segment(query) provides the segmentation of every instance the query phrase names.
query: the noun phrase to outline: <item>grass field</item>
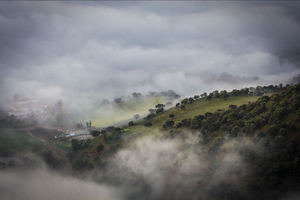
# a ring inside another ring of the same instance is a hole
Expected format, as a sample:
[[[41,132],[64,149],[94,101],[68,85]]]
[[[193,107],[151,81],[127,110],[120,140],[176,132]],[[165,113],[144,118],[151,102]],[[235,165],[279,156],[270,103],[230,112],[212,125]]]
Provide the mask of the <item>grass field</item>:
[[[126,101],[117,105],[112,104],[104,107],[99,107],[99,109],[93,109],[93,111],[89,113],[93,120],[93,125],[98,127],[102,127],[107,126],[118,123],[125,120],[125,121],[128,120],[132,119],[135,114],[138,114],[142,116],[146,114],[147,114],[149,108],[153,107],[157,104],[160,103],[164,103],[166,100],[162,97],[156,96],[158,97],[144,98],[143,99],[136,101],[132,100],[130,101]]]
[[[134,135],[139,134],[146,134],[150,133],[155,134],[155,132],[163,131],[162,125],[168,120],[172,120],[176,123],[184,119],[191,118],[195,116],[200,114],[204,114],[207,112],[214,112],[220,109],[228,109],[229,105],[233,104],[238,106],[250,102],[256,101],[260,97],[256,96],[238,96],[236,97],[230,97],[225,100],[221,98],[214,98],[211,100],[198,100],[191,104],[187,104],[184,109],[179,108],[175,107],[171,108],[149,120],[153,125],[150,127],[144,127],[145,120],[140,121],[137,125],[130,127],[131,131]],[[174,115],[173,120],[168,116],[173,113]]]
[[[20,131],[16,129],[4,128],[0,128],[0,156],[8,156],[15,153],[22,153],[28,151],[37,151],[41,150],[43,146],[41,142],[37,139],[29,135],[24,131]]]
[[[57,147],[65,151],[70,151],[72,150],[72,146],[71,141],[67,140],[63,140],[59,141],[54,141],[53,144]]]

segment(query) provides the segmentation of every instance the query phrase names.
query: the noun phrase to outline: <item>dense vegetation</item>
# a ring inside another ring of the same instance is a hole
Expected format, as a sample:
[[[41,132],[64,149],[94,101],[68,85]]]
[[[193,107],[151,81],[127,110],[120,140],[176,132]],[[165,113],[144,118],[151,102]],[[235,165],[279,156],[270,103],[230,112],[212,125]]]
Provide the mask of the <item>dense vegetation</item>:
[[[251,150],[244,150],[238,153],[244,157],[247,164],[254,171],[245,179],[247,180],[243,195],[235,191],[228,188],[220,194],[214,195],[226,195],[226,199],[241,199],[245,198],[268,199],[277,197],[288,191],[292,191],[300,186],[300,139],[299,135],[300,131],[300,85],[281,87],[274,86],[260,87],[261,90],[275,93],[273,95],[263,94],[265,92],[259,92],[257,101],[234,105],[231,100],[237,97],[252,96],[248,89],[242,90],[235,90],[230,93],[222,92],[221,96],[219,92],[210,93],[209,95],[202,95],[184,99],[174,108],[162,113],[150,114],[141,123],[150,128],[156,127],[160,128],[161,132],[165,132],[164,137],[182,137],[187,130],[191,133],[200,133],[199,144],[202,148],[204,146],[208,154],[212,156],[216,156],[225,142],[231,139],[248,138],[252,141],[260,146],[262,152],[259,154],[255,153]],[[178,117],[179,114],[195,104],[202,104],[209,103],[220,100],[229,103],[226,109],[215,108],[211,112],[200,110],[192,111],[200,113],[197,115],[189,115],[189,118]],[[133,130],[139,131],[139,128],[132,127]]]
[[[219,148],[230,138],[237,138],[246,137],[251,138],[256,144],[261,144],[263,153],[259,154],[255,154],[250,151],[242,152],[248,163],[254,171],[248,178],[246,191],[248,196],[262,194],[260,198],[275,195],[269,192],[281,194],[280,192],[294,189],[300,186],[300,139],[299,135],[300,131],[300,84],[283,88],[280,92],[270,96],[262,96],[255,102],[251,102],[240,106],[230,105],[227,110],[219,110],[216,112],[208,112],[196,116],[192,118],[184,119],[176,124],[171,120],[165,122],[164,128],[169,130],[169,136],[180,135],[184,129],[189,129],[193,131],[200,131],[202,140],[199,143],[207,147],[207,151],[211,153],[218,152]],[[227,191],[227,195],[229,195],[230,199],[234,199],[234,194]]]

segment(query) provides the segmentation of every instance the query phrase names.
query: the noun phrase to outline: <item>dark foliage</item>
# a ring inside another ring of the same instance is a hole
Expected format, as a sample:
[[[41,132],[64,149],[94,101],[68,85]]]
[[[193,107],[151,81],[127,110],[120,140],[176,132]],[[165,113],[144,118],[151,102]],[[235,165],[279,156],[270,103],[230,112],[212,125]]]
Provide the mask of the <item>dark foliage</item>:
[[[150,122],[146,122],[144,125],[144,126],[149,127],[153,126],[152,125],[152,123]]]
[[[131,120],[128,124],[128,126],[133,126],[134,124],[133,120],[132,122]]]
[[[90,132],[93,137],[96,137],[100,135],[102,133],[100,131],[96,130],[91,130]]]
[[[175,124],[174,121],[170,120],[168,121],[166,121],[163,126],[165,128],[172,128],[174,125]]]

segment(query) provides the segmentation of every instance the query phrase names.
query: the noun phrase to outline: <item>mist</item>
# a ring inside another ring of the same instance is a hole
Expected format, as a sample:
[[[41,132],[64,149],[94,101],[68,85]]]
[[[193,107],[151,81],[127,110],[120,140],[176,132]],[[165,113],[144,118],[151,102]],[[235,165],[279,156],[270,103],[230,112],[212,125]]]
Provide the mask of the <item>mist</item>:
[[[232,198],[241,197],[247,198],[243,191],[243,182],[252,172],[242,152],[245,151],[260,155],[263,149],[259,143],[247,138],[232,139],[226,138],[216,153],[210,154],[201,144],[201,134],[190,135],[183,138],[165,138],[145,137],[139,138],[127,146],[121,149],[107,161],[106,167],[80,173],[75,176],[61,172],[57,172],[47,169],[44,164],[37,165],[32,169],[17,169],[5,170],[0,172],[0,190],[1,198],[5,200],[20,199],[28,199],[32,200],[43,199],[125,199],[219,199],[224,194]]]
[[[299,38],[300,32],[298,8],[300,2],[229,2],[225,4],[221,2],[154,2],[1,2],[0,9],[0,59],[1,107],[6,110],[10,105],[15,94],[39,102],[38,105],[55,105],[59,100],[63,102],[65,112],[84,120],[95,117],[89,110],[94,110],[103,99],[112,99],[135,92],[140,92],[146,94],[150,91],[160,92],[172,89],[182,96],[192,95],[217,89],[229,89],[284,82],[299,72]],[[30,112],[37,113],[33,108]]]
[[[36,200],[40,199],[51,200],[55,199],[59,200],[74,199],[86,199],[90,200],[95,199],[107,199],[116,200],[121,199],[118,195],[117,191],[113,188],[106,186],[100,185],[93,182],[89,182],[81,180],[71,177],[63,176],[50,172],[45,169],[39,169],[32,171],[19,171],[5,172],[1,171],[0,174],[1,181],[0,185],[0,189],[1,199],[6,200],[15,200],[19,199],[30,200]]]

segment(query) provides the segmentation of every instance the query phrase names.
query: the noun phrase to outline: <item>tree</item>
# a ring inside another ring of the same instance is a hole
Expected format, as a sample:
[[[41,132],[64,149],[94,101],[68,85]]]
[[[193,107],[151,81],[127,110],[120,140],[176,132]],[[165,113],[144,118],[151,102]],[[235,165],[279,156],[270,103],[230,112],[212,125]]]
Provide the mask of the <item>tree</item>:
[[[198,115],[194,117],[192,121],[192,128],[195,129],[200,128],[201,127],[201,123],[204,118],[204,116],[202,115]]]
[[[229,108],[232,109],[236,109],[238,107],[235,105],[229,105]]]
[[[218,98],[219,98],[220,95],[218,90],[215,90],[213,93],[213,97]]]
[[[188,98],[186,98],[182,100],[181,103],[182,105],[183,103],[183,105],[188,103],[189,99],[188,101]]]
[[[155,114],[153,113],[148,114],[145,118],[145,119],[149,120],[155,116]]]
[[[164,128],[172,128],[174,125],[174,121],[170,120],[168,121],[166,121],[164,125]]]
[[[227,99],[229,96],[226,90],[224,90],[220,92],[220,97],[223,97],[221,98]]]
[[[160,109],[159,107],[156,111],[156,114],[162,113],[164,110],[164,108],[162,106]]]
[[[115,98],[114,101],[116,104],[121,104],[123,101],[121,97],[119,98]]]
[[[206,112],[205,115],[206,118],[211,116],[214,115],[210,112]]]
[[[60,161],[54,156],[52,151],[48,150],[50,151],[43,152],[43,157],[45,161],[48,165],[49,166],[53,168],[57,168],[61,167],[62,163],[60,163]]]
[[[234,90],[233,89],[231,93],[232,95],[233,96],[238,96],[240,92],[238,91],[240,90],[235,89]]]
[[[182,126],[185,127],[189,127],[191,124],[191,119],[183,119],[181,122]]]
[[[188,100],[188,103],[191,104],[195,101],[194,100],[191,96]]]
[[[152,123],[151,122],[147,122],[143,125],[147,127],[153,126],[152,125]]]
[[[136,92],[132,93],[132,96],[136,99],[142,98],[140,97],[142,96],[141,93],[137,93]]]
[[[182,127],[182,123],[180,122],[179,121],[176,125],[176,128],[178,128]]]
[[[207,100],[211,100],[213,96],[213,93],[211,93],[207,96]]]
[[[74,151],[75,151],[79,149],[80,148],[79,141],[74,139],[71,140],[72,148]]]
[[[165,107],[165,105],[163,104],[158,104],[154,106],[156,107],[154,108],[160,109]]]
[[[129,126],[133,126],[134,124],[133,120],[132,122],[131,120],[128,124]]]
[[[87,139],[89,140],[81,140],[73,139],[71,140],[72,148],[74,151],[75,151],[86,148],[86,147],[90,146],[91,142],[91,140]]]
[[[93,137],[96,137],[100,135],[101,133],[101,132],[97,130],[94,130],[90,131],[90,132]]]
[[[104,146],[101,144],[100,143],[97,147],[97,152],[99,153],[104,150]]]
[[[201,98],[206,98],[207,97],[207,93],[206,92],[200,95]]]
[[[140,116],[139,114],[135,114],[134,117],[135,120],[137,120],[141,117]]]

